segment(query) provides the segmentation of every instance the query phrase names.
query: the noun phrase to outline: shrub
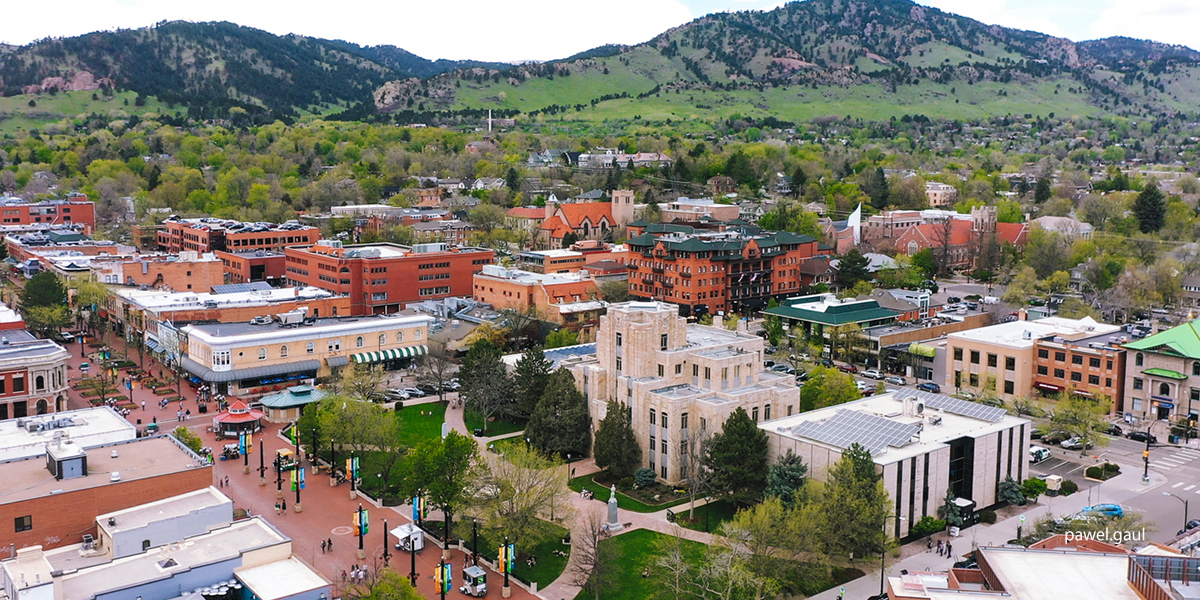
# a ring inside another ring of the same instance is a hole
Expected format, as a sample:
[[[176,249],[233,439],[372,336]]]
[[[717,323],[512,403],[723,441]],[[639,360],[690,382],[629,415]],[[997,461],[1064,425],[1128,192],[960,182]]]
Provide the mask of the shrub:
[[[1024,497],[1033,500],[1047,491],[1047,485],[1044,480],[1036,478],[1029,478],[1024,481],[1022,485]]]
[[[626,477],[619,479],[616,483],[618,489],[629,489],[634,487],[635,482],[633,477]]]
[[[1103,472],[1107,475],[1115,475],[1120,473],[1120,468],[1119,464],[1106,462],[1102,466]]]
[[[649,486],[653,484],[655,480],[655,475],[654,471],[648,468],[640,468],[635,472],[634,479],[634,485],[635,489],[641,489]]]
[[[1070,495],[1078,491],[1079,487],[1077,483],[1072,480],[1067,479],[1062,482],[1060,491],[1064,495]]]
[[[946,522],[928,515],[921,518],[912,528],[912,533],[921,536],[927,536],[944,530],[946,526]]]
[[[1102,479],[1102,472],[1101,467],[1097,466],[1090,466],[1085,471],[1085,477],[1093,479]]]
[[[984,510],[979,513],[979,519],[982,523],[989,524],[995,524],[997,519],[997,515],[995,511],[989,510]]]

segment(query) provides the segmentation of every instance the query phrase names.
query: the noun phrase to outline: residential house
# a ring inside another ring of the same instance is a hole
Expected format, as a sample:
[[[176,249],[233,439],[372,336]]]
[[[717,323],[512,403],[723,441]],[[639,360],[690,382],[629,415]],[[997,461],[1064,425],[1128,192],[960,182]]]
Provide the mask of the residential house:
[[[710,192],[713,197],[722,197],[728,194],[736,192],[737,188],[737,184],[731,177],[720,175],[712,177],[707,180],[707,184]]]
[[[925,192],[927,200],[930,206],[936,208],[952,206],[957,202],[958,196],[958,190],[953,186],[938,182],[930,181],[925,184]]]
[[[1077,240],[1091,240],[1094,230],[1093,226],[1089,224],[1070,217],[1045,216],[1032,220],[1032,225],[1040,229],[1056,233],[1063,237],[1068,242],[1073,242]]]

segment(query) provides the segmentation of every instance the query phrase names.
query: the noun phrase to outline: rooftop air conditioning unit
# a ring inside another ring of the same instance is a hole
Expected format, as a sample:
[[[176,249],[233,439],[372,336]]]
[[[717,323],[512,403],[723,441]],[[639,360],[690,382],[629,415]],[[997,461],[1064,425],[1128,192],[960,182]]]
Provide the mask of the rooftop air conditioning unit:
[[[928,418],[930,425],[940,425],[942,421],[942,417],[939,415],[930,415]]]

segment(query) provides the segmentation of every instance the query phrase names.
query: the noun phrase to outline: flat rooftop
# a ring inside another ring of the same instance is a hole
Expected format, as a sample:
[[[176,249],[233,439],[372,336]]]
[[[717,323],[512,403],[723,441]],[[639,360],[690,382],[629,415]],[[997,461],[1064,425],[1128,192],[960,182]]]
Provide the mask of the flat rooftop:
[[[1022,349],[1032,347],[1035,342],[1047,338],[1062,338],[1062,341],[1072,341],[1104,334],[1113,334],[1121,331],[1120,326],[1098,323],[1089,318],[1075,320],[1053,317],[1032,321],[1014,321],[948,334],[948,340],[958,339],[993,344]]]
[[[8,504],[57,494],[110,485],[110,473],[119,472],[122,482],[153,477],[200,468],[209,468],[199,457],[168,435],[154,436],[87,448],[88,476],[57,481],[50,473],[44,460],[36,456],[0,462],[0,480],[5,482],[4,490],[0,492],[0,504]],[[114,450],[118,453],[117,459],[110,456]]]
[[[432,317],[421,315],[380,315],[376,316],[352,317],[331,317],[315,319],[314,324],[310,326],[293,326],[287,329],[276,323],[257,325],[246,322],[197,324],[187,326],[190,334],[199,333],[206,337],[214,339],[263,334],[274,336],[282,332],[304,331],[310,333],[315,339],[317,332],[324,333],[341,329],[352,329],[372,324],[404,325],[409,324],[415,326],[434,321]]]
[[[60,431],[76,444],[84,448],[136,439],[136,426],[107,406],[89,408],[24,418],[0,421],[0,461],[4,461],[45,455],[45,445],[53,440],[56,431]],[[18,421],[32,421],[39,422],[69,419],[74,425],[45,431],[29,432],[25,427],[18,427]]]
[[[687,324],[687,335],[688,349],[700,348],[758,341],[762,343],[762,338],[746,333],[741,333],[721,328],[696,324]]]
[[[331,583],[297,558],[293,556],[286,559],[252,567],[236,569],[235,574],[259,600],[279,600],[327,586]]]
[[[1029,420],[1009,415],[1002,409],[940,395],[905,388],[851,402],[762,422],[757,426],[770,434],[843,450],[858,442],[871,452],[877,464],[887,464],[927,453],[962,437],[977,438],[1008,429]]]
[[[115,294],[146,310],[158,311],[186,310],[240,306],[264,306],[281,302],[311,300],[332,297],[332,292],[310,286],[299,288],[279,288],[219,294],[214,293],[204,294],[192,292],[165,293],[158,290],[118,289],[112,290]]]
[[[578,283],[582,283],[592,280],[586,273],[539,273],[517,269],[503,269],[503,274],[493,274],[486,271],[479,272],[474,275],[499,280],[509,281],[531,285],[548,285]]]
[[[1061,600],[1065,598],[1102,598],[1106,600],[1139,600],[1140,596],[1127,583],[1128,555],[1079,552],[1068,550],[1035,550],[1008,548],[980,547],[987,563],[1013,598],[1021,600]]]
[[[114,533],[141,528],[152,522],[162,521],[175,517],[187,515],[200,509],[224,505],[229,505],[230,509],[228,520],[233,521],[232,500],[210,485],[204,489],[191,492],[126,509],[96,516],[97,525],[103,530]],[[116,525],[108,525],[109,518],[115,519]]]

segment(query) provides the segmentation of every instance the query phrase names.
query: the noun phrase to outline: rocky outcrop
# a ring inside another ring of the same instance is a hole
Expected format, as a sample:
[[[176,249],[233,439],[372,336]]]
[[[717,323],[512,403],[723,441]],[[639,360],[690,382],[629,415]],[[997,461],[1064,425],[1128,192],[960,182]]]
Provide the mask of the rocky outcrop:
[[[59,91],[89,91],[96,90],[103,86],[114,87],[114,82],[109,78],[97,78],[91,73],[87,71],[82,71],[74,74],[68,81],[62,77],[45,77],[40,84],[35,84],[22,87],[23,93],[30,94],[45,92],[53,89]]]

